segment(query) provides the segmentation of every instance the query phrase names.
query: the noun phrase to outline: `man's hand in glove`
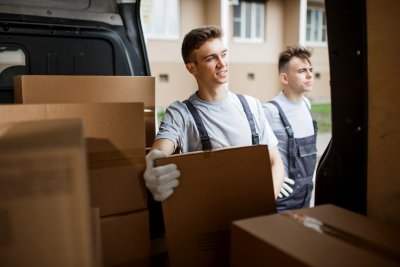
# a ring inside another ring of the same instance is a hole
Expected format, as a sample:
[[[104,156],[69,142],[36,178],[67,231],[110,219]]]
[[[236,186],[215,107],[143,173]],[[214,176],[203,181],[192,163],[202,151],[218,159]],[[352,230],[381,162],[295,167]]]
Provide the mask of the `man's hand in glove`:
[[[146,159],[146,169],[143,176],[145,181],[146,186],[150,191],[156,201],[162,201],[166,199],[171,196],[175,187],[178,186],[179,182],[180,171],[177,168],[176,164],[170,164],[154,167],[154,160],[160,158],[166,157],[165,153],[160,150],[153,150],[147,154]]]
[[[278,198],[288,197],[293,191],[292,187],[289,185],[294,185],[295,183],[295,181],[287,177],[284,177],[283,185],[282,186],[280,191],[278,195]]]

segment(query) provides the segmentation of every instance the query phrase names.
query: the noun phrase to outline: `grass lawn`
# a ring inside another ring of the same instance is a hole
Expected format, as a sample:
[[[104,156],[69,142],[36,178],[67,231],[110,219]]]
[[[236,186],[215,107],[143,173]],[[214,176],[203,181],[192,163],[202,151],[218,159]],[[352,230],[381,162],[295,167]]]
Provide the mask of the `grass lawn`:
[[[318,125],[318,131],[321,132],[331,132],[331,104],[329,103],[319,103],[317,104],[312,104],[311,110],[314,117],[317,121]]]

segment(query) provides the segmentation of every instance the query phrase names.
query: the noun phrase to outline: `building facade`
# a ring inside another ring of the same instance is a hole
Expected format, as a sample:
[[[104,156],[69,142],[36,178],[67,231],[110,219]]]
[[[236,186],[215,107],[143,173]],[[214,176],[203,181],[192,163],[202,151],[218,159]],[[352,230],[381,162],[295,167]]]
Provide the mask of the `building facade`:
[[[278,54],[288,45],[299,44],[311,47],[313,51],[312,61],[315,75],[315,85],[313,91],[308,96],[313,102],[330,102],[329,66],[324,5],[324,0],[177,0],[142,0],[142,19],[147,41],[147,49],[152,75],[156,77],[156,106],[161,110],[165,108],[175,100],[184,100],[197,89],[194,77],[186,71],[180,52],[181,45],[184,35],[192,29],[204,25],[219,25],[225,33],[223,40],[228,49],[229,65],[229,89],[234,92],[251,95],[263,102],[271,99],[281,90],[277,68]]]

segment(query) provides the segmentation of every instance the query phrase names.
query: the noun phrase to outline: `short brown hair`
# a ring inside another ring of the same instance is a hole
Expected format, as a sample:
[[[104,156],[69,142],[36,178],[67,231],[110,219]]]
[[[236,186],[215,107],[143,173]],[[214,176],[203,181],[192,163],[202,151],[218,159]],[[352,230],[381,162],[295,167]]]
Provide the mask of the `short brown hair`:
[[[185,64],[192,62],[192,52],[197,49],[201,47],[204,43],[212,39],[220,39],[223,34],[220,28],[216,26],[204,26],[199,28],[194,29],[185,35],[182,45],[181,50],[182,57]]]
[[[299,57],[297,58],[306,59],[311,65],[310,58],[312,54],[312,49],[301,46],[293,45],[295,46],[287,46],[285,50],[280,53],[279,58],[278,69],[279,73],[281,73],[286,64],[294,57]]]

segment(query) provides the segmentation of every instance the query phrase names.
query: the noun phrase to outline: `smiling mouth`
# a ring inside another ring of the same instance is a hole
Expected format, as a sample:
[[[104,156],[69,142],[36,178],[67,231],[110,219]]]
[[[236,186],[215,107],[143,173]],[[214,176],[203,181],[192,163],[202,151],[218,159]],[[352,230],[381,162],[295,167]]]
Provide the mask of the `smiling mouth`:
[[[217,72],[217,75],[223,75],[228,73],[228,70],[225,70]]]

